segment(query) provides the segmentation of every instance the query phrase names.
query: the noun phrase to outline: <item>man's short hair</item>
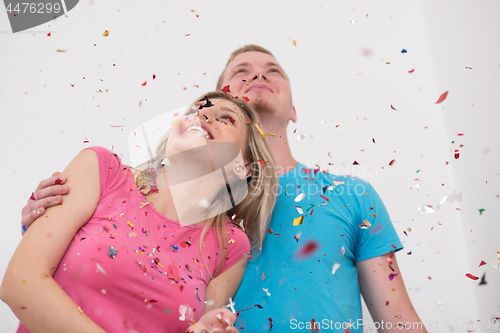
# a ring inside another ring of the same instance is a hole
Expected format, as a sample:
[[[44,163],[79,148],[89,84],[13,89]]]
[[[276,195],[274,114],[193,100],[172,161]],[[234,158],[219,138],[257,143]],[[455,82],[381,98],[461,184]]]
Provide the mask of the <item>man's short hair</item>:
[[[224,74],[229,63],[237,56],[245,52],[252,52],[250,51],[261,52],[270,55],[274,57],[274,56],[271,52],[264,48],[257,45],[250,44],[242,47],[234,51],[231,55],[223,71],[218,80],[216,89],[221,89],[222,87],[222,78]]]

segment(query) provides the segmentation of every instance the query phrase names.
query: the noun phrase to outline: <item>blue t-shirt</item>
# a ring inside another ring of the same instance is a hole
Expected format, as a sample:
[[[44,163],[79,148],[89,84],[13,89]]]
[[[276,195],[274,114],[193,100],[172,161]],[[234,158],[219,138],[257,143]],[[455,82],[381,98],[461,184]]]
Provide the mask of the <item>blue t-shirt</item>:
[[[272,332],[287,332],[304,329],[309,333],[314,318],[316,328],[344,332],[347,323],[355,323],[362,318],[362,310],[356,262],[364,260],[402,249],[402,245],[397,235],[384,205],[375,190],[366,181],[346,176],[337,176],[311,169],[299,163],[295,169],[280,177],[280,191],[261,254],[248,262],[242,282],[235,296],[236,310],[240,311],[236,327],[244,332],[257,332],[268,331],[273,324]],[[351,327],[350,332],[362,332],[362,326]]]

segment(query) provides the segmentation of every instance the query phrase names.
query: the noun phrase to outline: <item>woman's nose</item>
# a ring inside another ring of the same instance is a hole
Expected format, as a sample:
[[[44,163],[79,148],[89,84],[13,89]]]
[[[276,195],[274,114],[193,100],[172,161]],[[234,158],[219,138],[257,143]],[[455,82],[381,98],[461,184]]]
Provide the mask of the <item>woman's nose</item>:
[[[199,114],[200,122],[211,123],[213,122],[214,118],[212,112],[208,109],[210,108],[204,108],[201,110],[199,110]]]

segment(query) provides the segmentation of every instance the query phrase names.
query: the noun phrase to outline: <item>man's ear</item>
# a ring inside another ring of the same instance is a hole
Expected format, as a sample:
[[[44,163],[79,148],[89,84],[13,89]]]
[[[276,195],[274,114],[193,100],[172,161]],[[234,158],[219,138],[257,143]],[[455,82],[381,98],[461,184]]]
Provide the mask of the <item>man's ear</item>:
[[[296,110],[294,106],[292,106],[292,109],[293,111],[291,115],[290,120],[295,123],[296,123],[297,119],[297,117]]]

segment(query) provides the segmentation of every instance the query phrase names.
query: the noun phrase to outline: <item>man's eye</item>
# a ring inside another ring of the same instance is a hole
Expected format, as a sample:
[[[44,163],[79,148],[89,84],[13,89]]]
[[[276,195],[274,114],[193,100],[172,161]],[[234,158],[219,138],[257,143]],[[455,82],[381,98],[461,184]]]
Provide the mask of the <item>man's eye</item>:
[[[192,109],[191,109],[185,114],[188,115],[192,114],[196,112],[196,110]]]

